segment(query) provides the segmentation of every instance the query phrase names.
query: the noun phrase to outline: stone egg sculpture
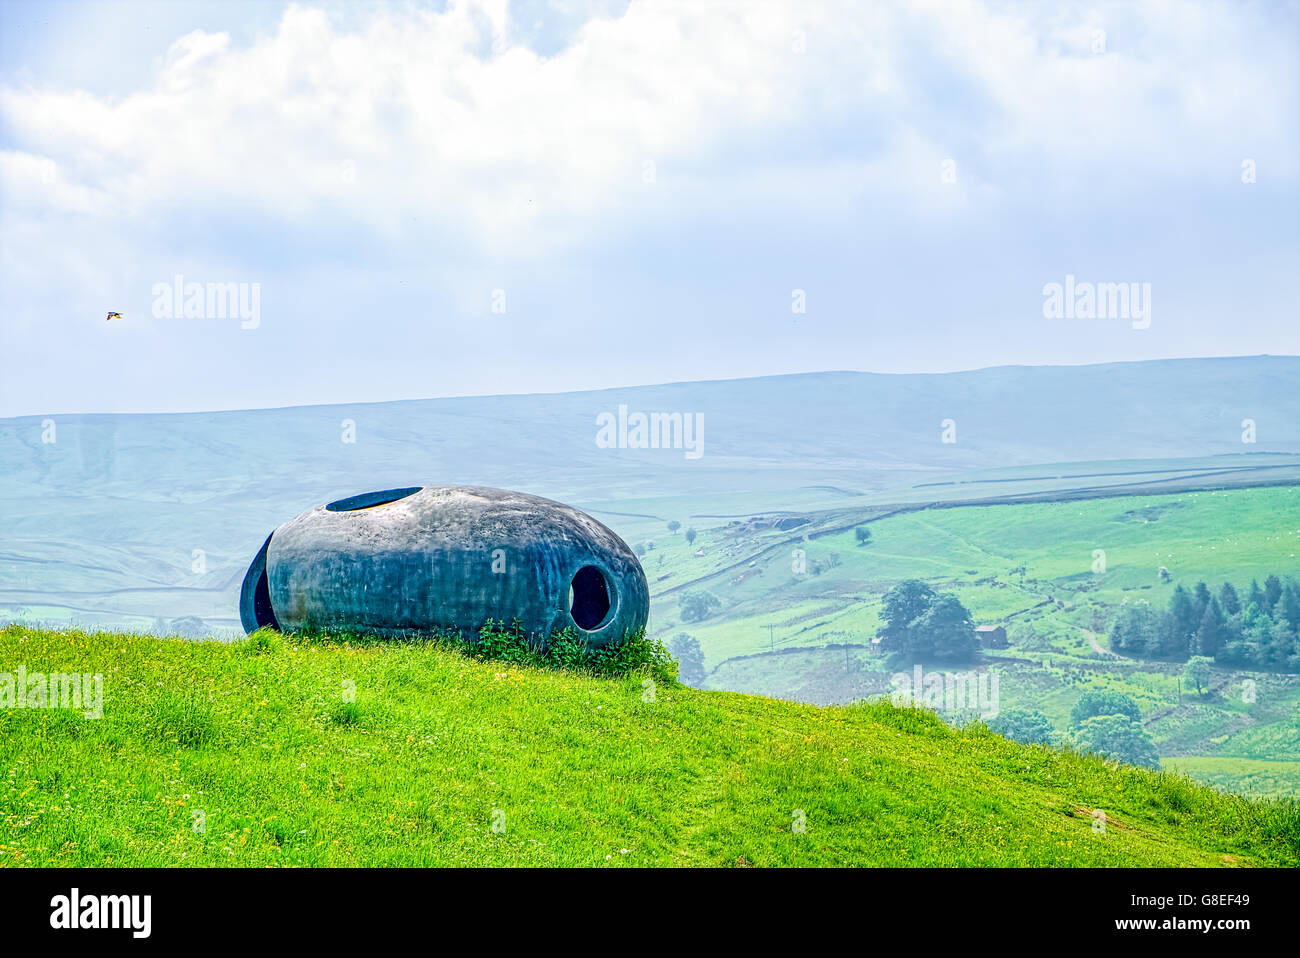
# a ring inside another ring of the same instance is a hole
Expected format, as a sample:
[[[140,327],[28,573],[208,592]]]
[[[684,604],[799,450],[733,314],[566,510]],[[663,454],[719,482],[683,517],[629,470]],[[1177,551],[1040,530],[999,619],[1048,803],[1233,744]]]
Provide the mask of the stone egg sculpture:
[[[240,617],[247,633],[268,626],[281,631],[336,630],[396,637],[449,632],[471,640],[489,618],[509,624],[517,618],[528,637],[543,643],[565,627],[576,627],[592,646],[615,645],[646,626],[649,603],[648,581],[636,556],[621,538],[597,520],[561,503],[517,492],[472,486],[427,486],[385,490],[348,497],[312,509],[281,525],[270,535],[250,565],[241,590]]]

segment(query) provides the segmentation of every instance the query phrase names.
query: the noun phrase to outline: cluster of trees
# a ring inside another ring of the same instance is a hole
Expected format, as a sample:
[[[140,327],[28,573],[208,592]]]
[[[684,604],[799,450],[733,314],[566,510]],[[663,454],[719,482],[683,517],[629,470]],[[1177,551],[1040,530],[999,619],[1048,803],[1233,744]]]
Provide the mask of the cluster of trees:
[[[815,576],[819,576],[830,569],[837,567],[842,564],[842,557],[838,551],[830,551],[825,558],[816,558],[808,561],[806,570]]]
[[[1132,698],[1122,693],[1100,691],[1084,693],[1071,711],[1069,742],[1082,752],[1098,754],[1107,759],[1150,768],[1159,768],[1159,759],[1154,743],[1141,724],[1139,706]],[[1054,745],[1057,738],[1051,723],[1041,711],[1027,709],[1007,709],[987,723],[990,729],[1006,737],[1025,744]]]
[[[708,618],[717,613],[722,607],[722,602],[717,596],[706,590],[687,590],[680,596],[679,603],[680,614],[682,622],[697,622]]]
[[[648,551],[654,551],[655,545],[652,539],[647,541],[636,543],[633,547],[635,553],[640,557],[644,557]],[[693,527],[687,529],[685,533],[685,537],[689,544],[693,545],[698,535],[697,531]],[[671,534],[676,535],[681,528],[681,523],[676,520],[671,520],[667,525]]]
[[[706,677],[702,649],[697,639],[689,634],[682,632],[673,637],[668,644],[668,650],[679,663],[678,679],[684,684],[693,687],[702,687]]]
[[[1039,710],[1014,708],[1000,711],[998,715],[987,722],[988,727],[993,731],[1009,739],[1028,745],[1036,744],[1051,745],[1055,743],[1055,733],[1052,725],[1045,715]]]
[[[1211,668],[1212,659],[1199,656],[1194,656],[1189,659],[1183,674],[1183,678],[1189,688],[1194,687],[1199,696],[1210,690],[1210,683],[1212,675]]]
[[[1153,742],[1141,724],[1139,706],[1131,697],[1117,692],[1097,691],[1084,693],[1071,711],[1070,720],[1073,743],[1080,751],[1094,753],[1115,761],[1152,768],[1160,768],[1158,755]]]
[[[1176,587],[1165,612],[1144,604],[1125,606],[1111,628],[1110,643],[1112,650],[1131,656],[1185,661],[1192,657],[1201,657],[1225,666],[1270,668],[1300,672],[1300,584],[1289,579],[1284,583],[1277,575],[1269,575],[1262,588],[1256,580],[1243,598],[1229,582],[1224,582],[1216,594],[1202,581],[1192,591],[1182,586]]]
[[[948,593],[937,593],[921,580],[909,579],[899,583],[884,596],[881,616],[886,623],[881,632],[883,651],[890,653],[899,653],[911,658],[963,661],[978,657],[981,645],[968,611],[955,595]]]

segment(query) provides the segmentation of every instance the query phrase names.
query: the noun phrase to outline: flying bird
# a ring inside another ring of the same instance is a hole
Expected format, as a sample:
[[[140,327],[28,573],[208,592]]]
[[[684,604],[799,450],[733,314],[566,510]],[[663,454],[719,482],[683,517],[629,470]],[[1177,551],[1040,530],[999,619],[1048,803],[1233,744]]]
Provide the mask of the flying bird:
[[[113,311],[109,311],[106,317],[106,321],[110,321],[114,319],[121,319],[121,314]]]

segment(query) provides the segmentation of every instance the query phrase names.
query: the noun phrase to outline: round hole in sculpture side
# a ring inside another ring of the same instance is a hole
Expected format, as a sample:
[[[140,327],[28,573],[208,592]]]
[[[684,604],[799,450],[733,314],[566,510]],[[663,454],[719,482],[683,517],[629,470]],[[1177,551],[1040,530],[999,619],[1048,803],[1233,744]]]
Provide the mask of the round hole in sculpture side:
[[[600,627],[609,616],[612,606],[610,588],[605,576],[596,566],[588,565],[579,569],[572,579],[570,590],[570,614],[577,625],[585,631],[594,631]]]

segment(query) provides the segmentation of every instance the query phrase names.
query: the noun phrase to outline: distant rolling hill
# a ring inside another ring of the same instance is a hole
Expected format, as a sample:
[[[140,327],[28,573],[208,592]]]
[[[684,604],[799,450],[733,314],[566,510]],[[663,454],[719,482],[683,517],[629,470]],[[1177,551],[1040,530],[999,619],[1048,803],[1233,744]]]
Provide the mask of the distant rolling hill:
[[[413,483],[473,483],[525,490],[587,508],[629,539],[661,526],[666,515],[704,525],[765,512],[822,510],[841,505],[1046,493],[1125,482],[1162,483],[1200,475],[1253,483],[1300,478],[1300,357],[1265,356],[1058,367],[1001,367],[960,373],[899,375],[833,372],[545,395],[502,396],[188,414],[34,416],[0,420],[0,616],[144,628],[196,616],[201,630],[233,630],[237,588],[247,563],[272,527],[315,504],[349,493]],[[596,443],[598,416],[618,416],[621,404],[630,413],[679,413],[702,420],[702,456],[690,458],[684,449],[603,448]],[[1255,444],[1242,443],[1244,420],[1254,422]]]

